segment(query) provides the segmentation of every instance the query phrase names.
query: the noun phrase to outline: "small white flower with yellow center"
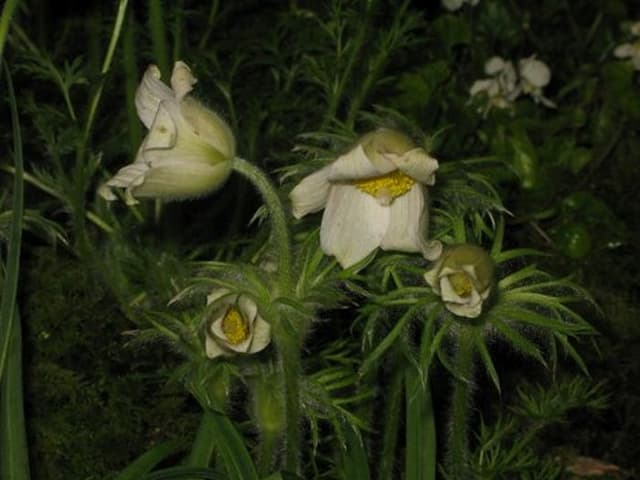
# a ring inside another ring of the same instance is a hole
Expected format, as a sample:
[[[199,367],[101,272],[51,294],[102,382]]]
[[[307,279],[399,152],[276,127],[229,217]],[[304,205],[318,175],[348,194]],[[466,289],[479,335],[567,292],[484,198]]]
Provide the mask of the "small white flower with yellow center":
[[[207,305],[217,303],[210,315],[206,326],[205,337],[206,354],[209,358],[213,358],[241,353],[255,353],[261,351],[271,342],[271,327],[259,314],[256,303],[243,295],[231,295],[227,289],[215,289],[207,298]]]
[[[483,95],[487,97],[487,104],[481,111],[486,115],[490,109],[494,107],[502,109],[509,108],[520,93],[520,89],[517,84],[517,75],[513,63],[505,60],[498,56],[494,56],[485,63],[484,72],[491,77],[475,81],[471,87],[469,92],[472,97]]]
[[[449,246],[444,249],[441,256],[430,270],[425,273],[424,277],[426,281],[443,300],[447,309],[459,317],[476,318],[481,314],[483,303],[488,297],[493,287],[494,281],[494,264],[487,252],[480,247],[468,244]]]
[[[139,117],[149,131],[141,146],[133,163],[120,169],[118,173],[99,189],[99,194],[107,200],[116,200],[112,188],[124,188],[126,204],[137,204],[136,197],[150,197],[168,200],[198,197],[207,194],[221,186],[229,176],[235,152],[235,140],[227,124],[216,114],[188,95],[197,81],[186,64],[178,60],[174,65],[170,88],[161,81],[159,68],[152,64],[147,70],[136,92],[135,103]]]
[[[640,70],[640,22],[636,22],[631,25],[630,31],[633,37],[636,37],[634,41],[617,46],[614,51],[614,55],[619,58],[628,58],[636,70]]]
[[[551,77],[551,72],[548,66],[543,62],[535,58],[535,55],[519,60],[520,86],[522,92],[531,96],[536,103],[540,102],[544,105],[551,108],[557,107],[552,101],[542,95],[542,91],[545,86],[549,84]]]
[[[441,244],[436,241],[428,242],[425,238],[428,219],[426,186],[434,184],[438,162],[415,144],[404,134],[388,129],[379,129],[363,136],[354,148],[325,167],[303,179],[290,193],[293,215],[297,218],[324,209],[320,234],[321,246],[325,254],[335,256],[344,269],[363,259],[377,248],[410,252],[421,252],[425,258],[434,259],[440,254]]]

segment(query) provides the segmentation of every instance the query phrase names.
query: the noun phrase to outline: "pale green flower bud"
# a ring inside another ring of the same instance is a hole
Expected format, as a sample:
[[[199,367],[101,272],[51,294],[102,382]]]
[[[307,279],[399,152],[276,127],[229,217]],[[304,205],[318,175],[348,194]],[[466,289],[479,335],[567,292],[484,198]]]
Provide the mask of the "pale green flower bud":
[[[485,250],[469,243],[447,247],[443,250],[442,254],[431,269],[425,273],[424,277],[426,281],[443,300],[447,309],[456,315],[469,318],[478,317],[482,312],[483,303],[489,296],[494,285],[494,262]]]
[[[171,80],[171,88],[160,81],[160,71],[154,64],[148,68],[136,93],[135,102],[139,117],[149,130],[133,163],[123,168],[99,190],[100,195],[107,200],[117,199],[111,188],[125,188],[126,203],[131,204],[138,203],[136,197],[147,197],[168,200],[192,198],[204,195],[220,187],[228,178],[235,153],[235,140],[229,127],[219,116],[188,95],[197,81],[186,64],[178,60],[175,64]]]

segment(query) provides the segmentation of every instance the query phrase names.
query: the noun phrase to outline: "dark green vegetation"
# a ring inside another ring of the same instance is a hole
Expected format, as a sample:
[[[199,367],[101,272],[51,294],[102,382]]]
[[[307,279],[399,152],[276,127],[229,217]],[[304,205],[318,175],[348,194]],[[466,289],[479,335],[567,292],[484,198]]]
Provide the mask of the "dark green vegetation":
[[[19,1],[4,39],[2,77],[0,233],[5,286],[10,286],[18,156],[24,159],[24,215],[15,317],[22,326],[22,371],[29,465],[32,479],[113,479],[143,453],[155,447],[160,467],[199,467],[162,478],[251,478],[253,466],[240,455],[249,452],[261,476],[295,464],[282,444],[282,410],[259,407],[287,402],[275,360],[214,362],[206,359],[196,335],[204,314],[205,277],[240,283],[255,272],[243,265],[270,258],[267,212],[251,185],[236,174],[215,195],[162,205],[149,199],[132,208],[98,198],[96,188],[133,159],[146,132],[135,111],[134,93],[148,64],[157,63],[167,82],[175,59],[187,61],[198,80],[195,95],[227,120],[238,142],[238,155],[263,168],[278,186],[282,201],[301,178],[342,153],[359,135],[381,125],[403,130],[441,162],[432,197],[431,234],[447,243],[471,241],[500,252],[529,247],[549,255],[514,258],[497,266],[501,280],[532,264],[556,278],[570,277],[572,284],[554,280],[537,312],[557,320],[550,298],[585,294],[572,285],[583,286],[595,300],[570,305],[593,329],[561,330],[560,322],[532,328],[541,318],[530,315],[520,337],[478,324],[470,326],[477,355],[464,372],[475,372],[474,382],[455,390],[465,346],[455,343],[458,323],[436,308],[420,277],[427,263],[416,256],[382,252],[365,271],[345,273],[320,255],[316,230],[321,214],[294,223],[294,273],[306,296],[290,309],[315,307],[302,356],[298,397],[301,405],[300,438],[301,478],[431,479],[417,462],[436,452],[428,426],[437,433],[438,478],[525,479],[577,479],[567,469],[584,456],[621,467],[597,478],[638,478],[640,451],[640,222],[640,72],[613,53],[617,45],[635,40],[629,29],[640,17],[640,9],[633,0],[484,0],[449,13],[439,2],[339,1],[128,2],[115,3]],[[548,65],[553,75],[543,94],[558,106],[551,109],[522,96],[509,108],[479,112],[483,99],[470,100],[469,89],[492,55],[516,61],[534,54]],[[469,429],[451,433],[450,415],[461,417]],[[189,286],[196,294],[172,305],[167,303]],[[227,411],[233,425],[220,413],[201,414],[203,404]],[[14,356],[8,354],[6,371],[18,372]],[[502,298],[494,298],[496,310],[513,308]],[[12,101],[17,107],[20,137],[11,110]],[[467,461],[469,471],[452,463],[452,458]],[[9,72],[16,94],[11,94],[5,74]]]

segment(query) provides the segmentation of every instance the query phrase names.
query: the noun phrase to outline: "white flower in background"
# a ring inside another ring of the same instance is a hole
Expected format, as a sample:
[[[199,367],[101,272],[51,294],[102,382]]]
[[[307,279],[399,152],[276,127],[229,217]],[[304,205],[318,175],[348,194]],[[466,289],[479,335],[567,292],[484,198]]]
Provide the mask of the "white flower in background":
[[[435,264],[424,276],[425,280],[442,299],[447,309],[456,315],[469,318],[476,318],[481,314],[483,303],[490,295],[494,282],[494,265],[493,261],[486,251],[476,245],[462,244],[445,248]]]
[[[520,94],[520,90],[517,84],[517,75],[513,63],[495,55],[486,62],[484,67],[485,73],[491,77],[475,81],[470,89],[470,95],[473,97],[479,95],[485,95],[487,99],[487,103],[484,109],[481,109],[485,115],[493,107],[504,109],[510,107],[513,102]]]
[[[235,140],[227,124],[216,114],[188,95],[196,81],[187,65],[179,60],[175,63],[171,79],[171,89],[160,80],[160,70],[154,65],[149,66],[136,92],[135,103],[139,117],[149,131],[141,146],[133,163],[120,169],[118,173],[99,189],[100,195],[107,200],[116,200],[111,188],[124,188],[126,204],[138,203],[135,197],[149,197],[169,200],[190,198],[204,195],[221,186],[231,173],[231,162],[235,154]]]
[[[495,55],[485,63],[485,73],[491,77],[475,81],[470,88],[470,96],[484,95],[487,100],[485,107],[479,110],[485,115],[494,107],[502,109],[511,107],[514,101],[523,93],[531,96],[536,103],[540,102],[547,107],[553,108],[557,106],[542,94],[543,88],[549,83],[551,76],[550,68],[543,62],[536,59],[535,55],[530,57],[522,59],[518,62],[518,73],[511,61],[507,61]]]
[[[207,356],[212,359],[222,355],[226,356],[241,353],[255,353],[261,351],[271,342],[271,327],[260,315],[256,304],[250,299],[241,295],[231,295],[228,290],[221,288],[213,291],[207,298],[207,305],[216,303],[207,323],[205,334],[205,344]]]
[[[543,62],[535,58],[535,55],[527,58],[521,59],[518,64],[520,77],[520,87],[523,93],[530,95],[537,104],[539,102],[548,107],[553,108],[557,107],[554,103],[542,95],[542,89],[550,82],[551,76],[551,72],[548,66]]]
[[[630,28],[632,36],[636,37],[634,41],[630,43],[625,43],[616,47],[614,51],[614,55],[619,58],[628,58],[631,62],[636,70],[640,70],[640,22],[635,22]]]
[[[425,238],[428,219],[426,186],[434,184],[438,162],[415,144],[404,134],[388,129],[379,129],[363,136],[354,148],[325,167],[303,179],[290,193],[293,215],[297,218],[324,209],[321,227],[321,246],[325,254],[335,256],[344,269],[363,259],[377,248],[410,252],[420,252],[425,258],[432,259],[438,256],[442,245],[436,241],[428,242]]]
[[[468,3],[469,5],[474,6],[478,4],[480,0],[442,0],[442,4],[447,10],[452,11],[458,10],[462,7],[464,3]]]

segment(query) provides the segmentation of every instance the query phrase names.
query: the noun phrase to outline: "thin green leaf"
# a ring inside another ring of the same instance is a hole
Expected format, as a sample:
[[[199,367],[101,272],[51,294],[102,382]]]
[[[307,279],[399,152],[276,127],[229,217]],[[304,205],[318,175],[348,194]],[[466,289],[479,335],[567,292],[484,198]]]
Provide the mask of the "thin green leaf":
[[[405,374],[406,390],[406,439],[405,462],[405,480],[436,480],[436,437],[435,422],[429,385],[425,385],[420,373],[414,369],[407,369]]]
[[[215,470],[207,468],[182,467],[174,467],[161,470],[139,477],[140,480],[222,480],[226,480],[229,478],[222,475]]]
[[[227,475],[226,480],[257,480],[258,477],[255,466],[245,446],[243,438],[226,415],[213,410],[210,410],[204,413],[206,419],[204,419],[211,430],[215,446],[225,466]]]
[[[484,336],[480,334],[476,336],[475,341],[476,347],[484,366],[493,382],[495,386],[499,393],[501,392],[500,379],[492,359],[490,353],[484,340]]]
[[[172,440],[161,443],[153,447],[139,457],[122,471],[118,475],[114,480],[138,480],[166,458],[179,450],[181,443],[177,440]]]
[[[518,350],[533,357],[546,367],[547,365],[537,346],[526,338],[524,336],[508,325],[501,319],[492,317],[491,322],[498,332]]]
[[[376,362],[391,346],[398,337],[404,330],[408,322],[414,317],[417,307],[413,306],[405,312],[388,335],[379,343],[363,362],[359,370],[359,375],[364,375],[369,369],[373,367]]]
[[[15,173],[14,177],[13,200],[12,210],[13,214],[13,219],[8,247],[6,270],[3,283],[0,310],[0,380],[5,370],[5,362],[7,355],[13,322],[15,317],[18,280],[23,221],[24,201],[23,186],[23,156],[21,132],[16,100],[14,89],[9,69],[5,61],[4,65],[7,85],[7,93],[10,106],[13,137]]]
[[[341,478],[352,480],[369,480],[370,476],[368,461],[368,456],[360,433],[353,425],[345,425],[345,447],[342,451],[341,462],[342,473]]]

